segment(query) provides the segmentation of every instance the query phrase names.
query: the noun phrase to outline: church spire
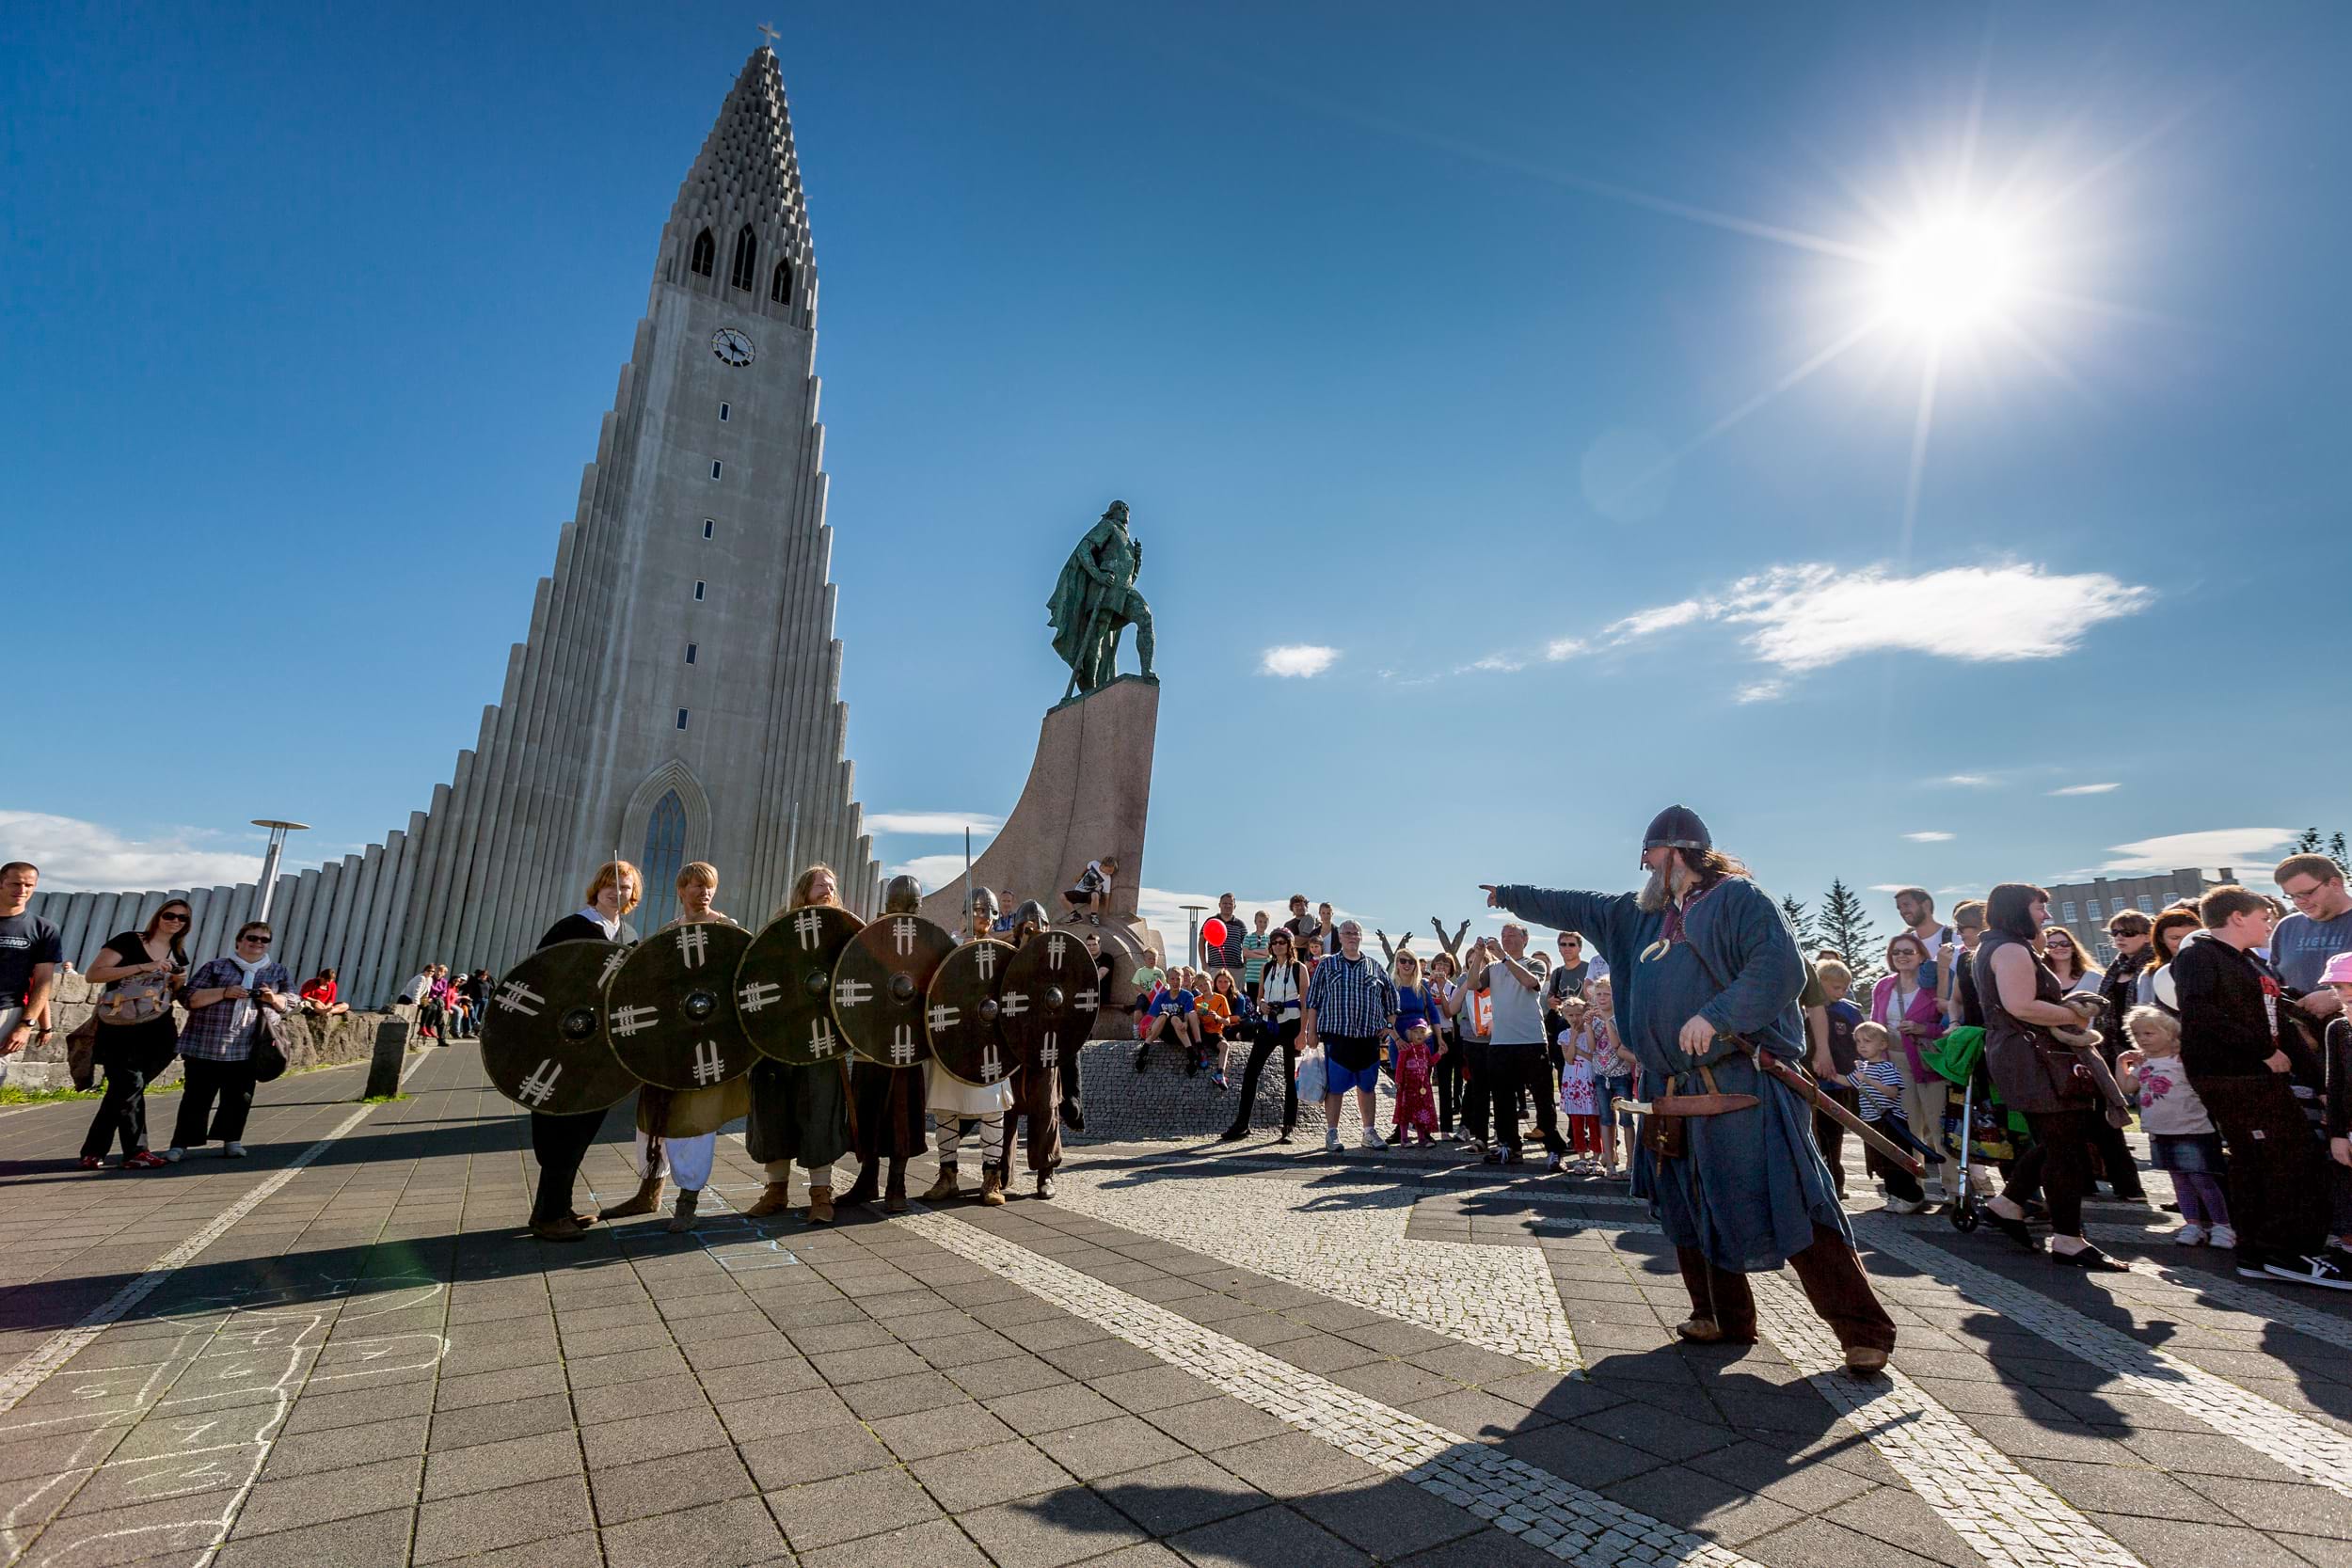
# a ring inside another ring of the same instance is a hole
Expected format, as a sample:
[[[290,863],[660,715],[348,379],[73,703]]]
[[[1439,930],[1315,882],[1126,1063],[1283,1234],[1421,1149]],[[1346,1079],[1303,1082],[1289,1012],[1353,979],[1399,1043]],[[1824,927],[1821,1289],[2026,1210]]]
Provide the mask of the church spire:
[[[787,105],[776,54],[764,42],[748,58],[681,186],[664,234],[660,280],[714,294],[803,325],[812,325],[815,298],[813,254]]]

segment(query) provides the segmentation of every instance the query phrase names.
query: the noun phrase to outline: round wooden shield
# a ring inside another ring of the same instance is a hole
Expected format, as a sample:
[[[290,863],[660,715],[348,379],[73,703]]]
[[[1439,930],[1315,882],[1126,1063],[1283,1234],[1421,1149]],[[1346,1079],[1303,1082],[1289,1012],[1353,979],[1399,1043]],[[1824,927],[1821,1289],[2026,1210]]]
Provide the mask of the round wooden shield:
[[[617,943],[574,940],[541,948],[522,959],[496,985],[481,1024],[481,1054],[485,1070],[500,1092],[527,1110],[564,1116],[606,1110],[634,1091],[640,1082],[612,1052],[601,1032],[600,988],[630,951]]]
[[[1014,954],[999,990],[1000,1027],[1020,1063],[1048,1069],[1074,1057],[1090,1034],[1101,1001],[1094,960],[1078,935],[1051,928],[1031,938]]]
[[[964,1084],[991,1086],[1006,1077],[1013,1065],[999,1026],[997,991],[1015,951],[1008,942],[978,939],[957,947],[939,967],[928,989],[925,1022],[933,1057],[941,1069]]]
[[[606,987],[603,994],[605,1037],[621,1063],[644,1081],[672,1090],[705,1089],[743,1074],[755,1057],[737,1023],[734,975],[752,937],[739,927],[716,921],[668,926],[639,942]]]
[[[930,983],[940,966],[956,946],[946,929],[914,914],[884,914],[856,932],[835,965],[830,1000],[835,1022],[851,1048],[860,1056],[884,1066],[903,1068],[917,1065],[930,1055],[925,1022]]]
[[[803,1066],[838,1060],[847,1049],[835,1026],[829,1005],[834,971],[842,953],[865,923],[844,909],[814,906],[780,913],[755,936],[739,965],[736,977],[737,1018],[746,1038],[762,1054],[786,1063]]]

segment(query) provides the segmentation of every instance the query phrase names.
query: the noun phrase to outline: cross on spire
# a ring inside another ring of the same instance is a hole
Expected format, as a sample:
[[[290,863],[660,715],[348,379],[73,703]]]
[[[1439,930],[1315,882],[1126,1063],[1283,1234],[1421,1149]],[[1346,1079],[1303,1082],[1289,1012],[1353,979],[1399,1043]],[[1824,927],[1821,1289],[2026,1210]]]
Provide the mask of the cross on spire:
[[[771,25],[764,23],[755,29],[767,40],[766,46],[772,52],[774,40],[780,37],[780,33]]]

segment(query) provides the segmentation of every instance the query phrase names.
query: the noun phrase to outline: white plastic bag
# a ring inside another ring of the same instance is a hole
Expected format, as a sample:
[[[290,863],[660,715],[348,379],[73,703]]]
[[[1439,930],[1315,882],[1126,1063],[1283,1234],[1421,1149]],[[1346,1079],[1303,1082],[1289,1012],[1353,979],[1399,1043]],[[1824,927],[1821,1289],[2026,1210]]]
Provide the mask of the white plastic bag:
[[[1303,1101],[1321,1101],[1326,1095],[1326,1057],[1322,1048],[1318,1046],[1298,1057],[1295,1075],[1296,1096]]]

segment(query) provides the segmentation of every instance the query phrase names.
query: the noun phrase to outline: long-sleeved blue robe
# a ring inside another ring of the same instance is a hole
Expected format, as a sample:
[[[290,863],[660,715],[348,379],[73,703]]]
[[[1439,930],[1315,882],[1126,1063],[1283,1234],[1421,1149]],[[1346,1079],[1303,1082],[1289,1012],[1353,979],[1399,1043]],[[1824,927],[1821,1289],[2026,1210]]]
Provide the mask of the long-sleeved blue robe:
[[[1697,1093],[1708,1088],[1677,1043],[1681,1028],[1694,1015],[1750,1039],[1786,1060],[1804,1060],[1804,1030],[1798,1001],[1805,973],[1794,938],[1772,896],[1743,878],[1727,878],[1689,906],[1683,939],[1658,952],[1664,915],[1641,911],[1633,895],[1502,886],[1495,902],[1527,922],[1582,933],[1609,961],[1620,1036],[1643,1064],[1645,1092],[1670,1081],[1676,1092]],[[1719,1091],[1758,1095],[1756,1108],[1687,1119],[1687,1154],[1661,1162],[1644,1148],[1635,1152],[1637,1192],[1645,1179],[1655,1216],[1674,1244],[1698,1247],[1714,1265],[1732,1272],[1768,1272],[1814,1243],[1817,1223],[1851,1236],[1811,1129],[1812,1111],[1794,1091],[1763,1074],[1728,1040],[1718,1040],[1719,1053],[1707,1059]]]

